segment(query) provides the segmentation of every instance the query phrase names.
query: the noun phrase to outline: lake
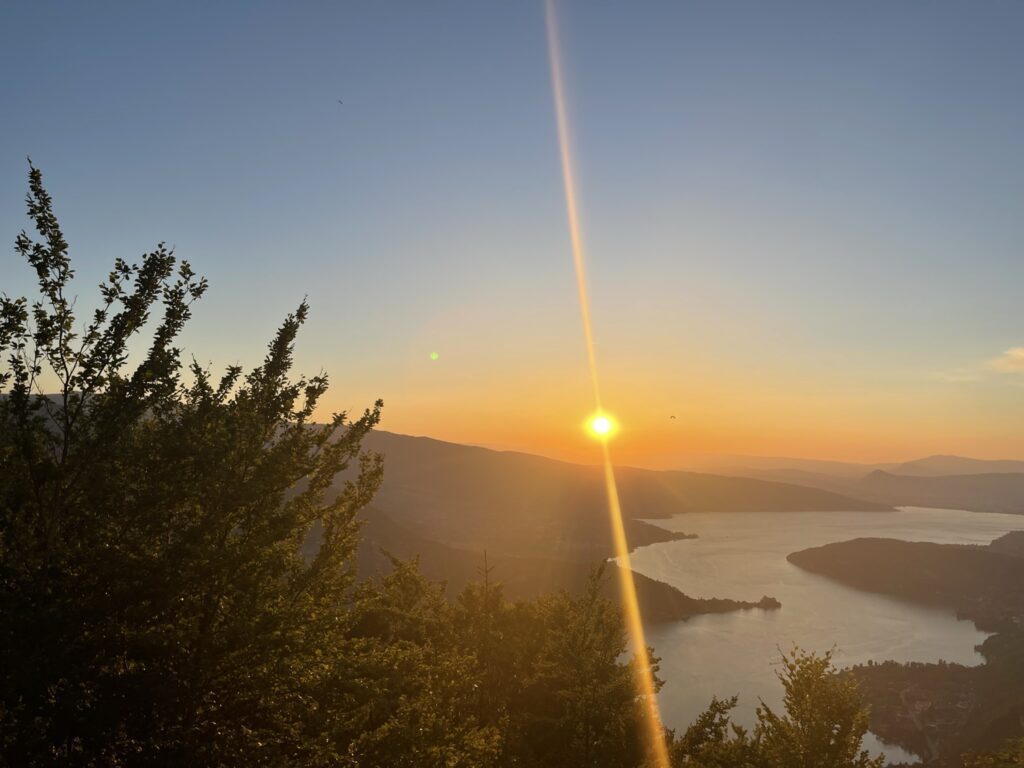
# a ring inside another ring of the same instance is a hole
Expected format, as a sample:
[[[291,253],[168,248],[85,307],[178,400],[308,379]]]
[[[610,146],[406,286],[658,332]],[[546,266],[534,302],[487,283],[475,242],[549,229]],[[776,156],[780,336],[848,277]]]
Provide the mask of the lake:
[[[819,652],[835,648],[835,661],[840,666],[882,660],[935,662],[941,659],[971,666],[983,662],[975,647],[987,637],[969,621],[959,621],[952,611],[922,607],[884,596],[859,592],[795,567],[786,560],[786,555],[802,549],[860,537],[878,537],[957,544],[986,544],[1008,531],[1024,529],[1024,516],[906,507],[895,512],[693,513],[648,522],[670,530],[699,534],[699,538],[638,548],[631,557],[635,571],[672,585],[693,597],[715,597],[754,601],[767,594],[780,600],[783,608],[773,611],[753,610],[706,616],[648,628],[647,640],[661,659],[661,677],[667,681],[658,698],[666,725],[682,730],[705,708],[712,696],[741,696],[733,719],[746,726],[752,725],[759,698],[779,710],[783,691],[775,676],[779,651],[796,645]],[[871,736],[869,747],[895,761],[912,761],[912,756],[897,747],[882,745]]]

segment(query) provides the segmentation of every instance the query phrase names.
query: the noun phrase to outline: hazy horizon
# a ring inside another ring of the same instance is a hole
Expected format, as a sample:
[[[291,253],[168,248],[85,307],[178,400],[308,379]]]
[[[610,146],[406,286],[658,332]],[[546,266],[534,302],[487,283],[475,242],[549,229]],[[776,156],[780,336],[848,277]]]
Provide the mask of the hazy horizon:
[[[895,466],[920,460],[940,458],[962,459],[984,462],[1024,462],[1024,458],[1013,456],[973,456],[937,453],[908,455],[904,457],[891,459],[850,461],[822,456],[801,456],[724,453],[681,453],[661,464],[643,465],[618,462],[621,466],[635,467],[640,469],[710,471],[726,468],[743,469],[742,463],[729,464],[725,463],[747,461],[776,463],[781,468],[788,468],[790,464],[809,463],[842,467],[862,466],[866,469],[883,466]],[[407,437],[422,438],[494,451],[520,453],[558,461],[595,465],[600,464],[599,457],[574,459],[545,452],[541,450],[525,450],[519,447],[497,443],[459,441],[428,434],[406,433],[391,429],[380,429],[382,431]]]

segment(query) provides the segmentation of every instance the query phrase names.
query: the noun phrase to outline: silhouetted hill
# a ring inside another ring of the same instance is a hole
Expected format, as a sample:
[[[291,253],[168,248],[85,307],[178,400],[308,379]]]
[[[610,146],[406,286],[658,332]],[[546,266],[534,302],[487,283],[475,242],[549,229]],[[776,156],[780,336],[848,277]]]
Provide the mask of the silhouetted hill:
[[[973,511],[1020,514],[1024,512],[1024,473],[993,473],[969,475],[915,476],[897,475],[878,470],[871,473],[852,487],[851,491],[880,502],[901,505],[964,509]]]
[[[510,598],[527,598],[561,589],[581,591],[594,567],[615,555],[610,529],[602,467],[572,464],[515,452],[505,452],[377,431],[365,438],[364,447],[384,454],[384,481],[373,502],[373,514],[367,514],[359,565],[363,575],[391,567],[383,549],[403,559],[419,557],[422,571],[433,580],[447,581],[454,591],[479,578],[485,549],[496,580],[502,582]],[[693,511],[814,511],[847,510],[886,511],[889,507],[811,488],[752,479],[683,472],[661,472],[622,467],[616,471],[630,547],[688,538],[686,534],[667,531],[638,518],[662,518]],[[645,621],[661,621],[752,607],[756,604],[727,600],[690,598],[671,586],[634,574]],[[609,580],[609,596],[618,601],[617,579]],[[777,608],[779,603],[766,597],[756,607]]]
[[[383,551],[402,559],[418,558],[421,572],[430,580],[447,582],[449,596],[454,596],[468,583],[481,580],[484,563],[484,552],[457,549],[419,536],[391,520],[378,510],[367,510],[359,553],[359,569],[362,576],[389,571],[390,561]],[[590,575],[600,562],[587,563],[567,560],[498,556],[488,553],[487,560],[491,581],[502,584],[506,597],[514,600],[527,599],[561,590],[583,592]],[[673,587],[634,573],[638,600],[645,621],[651,623],[682,619],[705,613],[718,613],[749,608],[777,608],[779,604],[766,597],[756,604],[725,599],[694,599]],[[618,577],[614,572],[615,564],[609,564],[612,571],[604,586],[604,594],[616,603],[620,601]]]
[[[803,569],[826,576],[858,589],[892,595],[918,602],[955,608],[959,613],[991,629],[1017,624],[1017,617],[1024,616],[1024,558],[1008,554],[993,546],[949,545],[875,538],[861,538],[803,550],[789,555],[787,559]]]
[[[593,562],[612,555],[602,467],[572,464],[515,452],[505,452],[383,432],[372,432],[364,444],[385,455],[385,478],[373,504],[394,521],[424,538],[458,548],[511,556],[568,559]],[[638,518],[661,518],[692,511],[769,511],[886,510],[888,506],[806,487],[751,479],[682,472],[621,468],[616,471],[631,546],[674,539],[679,536],[641,522]]]
[[[853,671],[871,708],[871,729],[889,743],[896,743],[925,757],[928,765],[959,767],[961,753],[996,748],[1006,739],[1024,734],[1024,531],[1005,535],[988,546],[946,545],[878,539],[859,539],[793,553],[788,559],[796,565],[860,589],[887,594],[922,603],[954,608],[961,616],[974,620],[980,627],[998,631],[979,647],[987,662],[979,666],[883,662],[856,667]]]
[[[989,546],[992,550],[1012,556],[1024,558],[1024,531],[1012,531],[1000,537],[992,542]]]
[[[789,457],[735,455],[687,456],[679,466],[689,470],[736,476],[760,477],[762,473],[768,474],[776,472],[792,470],[836,477],[859,478],[876,469],[892,470],[899,464],[895,463],[857,463],[832,460]]]
[[[918,506],[1000,513],[1024,514],[1024,473],[996,472],[981,474],[921,475],[900,474],[876,469],[861,478],[840,477],[792,469],[758,471],[752,474],[758,477],[799,484],[835,493],[844,494],[879,504],[895,506]],[[1015,462],[1005,462],[1004,467]]]
[[[779,469],[752,469],[740,474],[748,477],[782,483],[793,484],[846,495],[852,493],[862,479],[864,475],[850,476],[843,476],[826,474],[799,469],[777,468]]]
[[[750,456],[709,456],[689,457],[684,460],[686,469],[736,476],[744,476],[799,482],[801,477],[858,480],[877,470],[899,475],[927,476],[1024,472],[1024,460],[987,460],[950,455],[933,455],[905,462],[885,463],[859,463],[790,457]]]
[[[1010,460],[985,460],[949,455],[934,455],[921,459],[905,462],[889,470],[892,474],[903,475],[933,476],[938,475],[967,475],[1001,473],[1024,473],[1024,461]]]

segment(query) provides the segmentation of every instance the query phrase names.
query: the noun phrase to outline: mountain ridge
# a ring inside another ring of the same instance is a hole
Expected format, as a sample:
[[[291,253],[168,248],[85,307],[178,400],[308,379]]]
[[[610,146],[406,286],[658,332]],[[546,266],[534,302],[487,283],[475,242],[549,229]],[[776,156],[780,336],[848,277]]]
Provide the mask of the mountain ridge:
[[[384,478],[373,504],[398,523],[424,537],[456,547],[514,556],[547,556],[591,561],[613,555],[602,466],[576,464],[517,452],[501,451],[375,430],[365,440],[365,447],[384,455]],[[640,520],[664,518],[692,511],[891,511],[890,505],[809,487],[757,479],[691,472],[620,467],[615,469],[624,517],[632,541],[651,543],[676,539],[669,531],[642,525]]]

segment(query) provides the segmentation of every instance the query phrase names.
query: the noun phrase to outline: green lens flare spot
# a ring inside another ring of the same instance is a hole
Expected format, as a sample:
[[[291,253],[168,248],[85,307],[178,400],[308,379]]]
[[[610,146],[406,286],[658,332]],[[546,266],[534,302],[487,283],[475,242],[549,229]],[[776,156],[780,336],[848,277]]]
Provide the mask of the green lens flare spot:
[[[435,361],[439,360],[439,353],[435,351],[436,352],[431,352],[429,355],[430,360]]]

